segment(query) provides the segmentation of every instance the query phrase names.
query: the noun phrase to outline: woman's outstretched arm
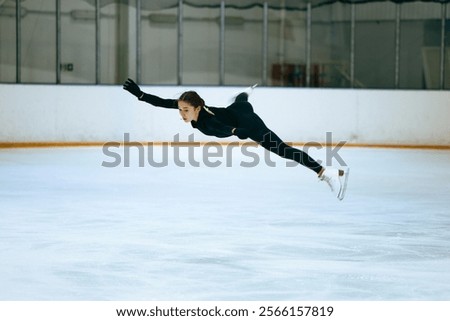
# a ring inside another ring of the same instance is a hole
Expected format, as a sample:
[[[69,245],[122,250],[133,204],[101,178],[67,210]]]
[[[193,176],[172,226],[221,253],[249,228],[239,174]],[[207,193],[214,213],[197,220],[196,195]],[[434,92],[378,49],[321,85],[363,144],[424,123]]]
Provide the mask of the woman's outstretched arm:
[[[139,99],[139,100],[144,101],[155,106],[161,107],[168,108],[178,109],[178,101],[173,99],[164,99],[154,95],[148,94],[143,92],[139,87],[132,79],[128,78],[124,84],[122,88],[128,91]]]

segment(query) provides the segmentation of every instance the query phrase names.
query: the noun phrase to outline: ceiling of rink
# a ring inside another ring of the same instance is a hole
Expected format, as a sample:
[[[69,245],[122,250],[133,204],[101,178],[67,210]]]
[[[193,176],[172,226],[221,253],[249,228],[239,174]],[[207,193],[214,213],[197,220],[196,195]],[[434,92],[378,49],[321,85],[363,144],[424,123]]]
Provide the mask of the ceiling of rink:
[[[305,10],[309,1],[313,7],[329,4],[336,2],[351,3],[381,2],[386,0],[225,0],[226,7],[230,7],[238,9],[247,9],[258,6],[262,7],[265,1],[271,9],[277,9],[284,8],[288,10]],[[141,9],[153,11],[177,7],[180,0],[141,0]],[[194,7],[205,8],[212,8],[219,7],[221,3],[221,0],[183,0],[184,4]],[[134,5],[135,1],[125,0],[100,0],[100,6],[105,6],[114,3],[121,3]],[[422,0],[422,2],[434,2],[443,3],[450,2],[450,0]],[[414,2],[414,0],[391,0],[391,2],[401,3],[406,2]],[[94,6],[96,0],[84,0]]]

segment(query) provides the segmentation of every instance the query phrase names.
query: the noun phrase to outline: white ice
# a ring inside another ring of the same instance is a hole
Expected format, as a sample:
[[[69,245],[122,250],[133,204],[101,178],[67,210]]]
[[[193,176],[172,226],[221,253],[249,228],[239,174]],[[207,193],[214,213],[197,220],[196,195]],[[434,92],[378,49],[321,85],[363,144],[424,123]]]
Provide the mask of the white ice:
[[[271,155],[276,167],[266,165],[261,148],[251,150],[261,159],[257,167],[242,167],[240,163],[253,161],[238,149],[232,149],[232,158],[210,157],[211,161],[222,161],[222,166],[211,168],[202,163],[203,148],[198,147],[191,156],[201,163],[199,167],[189,164],[188,148],[180,148],[184,168],[174,164],[174,149],[169,149],[168,167],[149,166],[145,157],[145,167],[138,167],[138,149],[132,148],[131,167],[120,166],[113,168],[102,167],[102,161],[113,161],[98,148],[18,149],[0,149],[0,300],[450,300],[450,150],[428,150],[343,148],[338,154],[352,168],[346,199],[340,203],[313,172],[301,167],[288,167],[285,160]],[[325,150],[310,151],[317,159],[325,159]],[[162,146],[153,151],[161,156]]]

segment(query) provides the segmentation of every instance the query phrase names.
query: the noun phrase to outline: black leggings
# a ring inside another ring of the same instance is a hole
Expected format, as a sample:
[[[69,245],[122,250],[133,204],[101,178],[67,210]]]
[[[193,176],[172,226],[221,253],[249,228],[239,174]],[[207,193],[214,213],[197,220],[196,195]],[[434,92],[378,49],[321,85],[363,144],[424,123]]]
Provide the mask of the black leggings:
[[[266,126],[261,118],[255,113],[251,104],[247,100],[246,94],[240,94],[234,103],[227,108],[235,115],[238,123],[237,127],[244,128],[249,130],[249,138],[256,142],[267,150],[276,154],[284,158],[292,160],[318,173],[322,170],[322,166],[318,163],[306,153],[288,145],[284,142],[271,130]]]

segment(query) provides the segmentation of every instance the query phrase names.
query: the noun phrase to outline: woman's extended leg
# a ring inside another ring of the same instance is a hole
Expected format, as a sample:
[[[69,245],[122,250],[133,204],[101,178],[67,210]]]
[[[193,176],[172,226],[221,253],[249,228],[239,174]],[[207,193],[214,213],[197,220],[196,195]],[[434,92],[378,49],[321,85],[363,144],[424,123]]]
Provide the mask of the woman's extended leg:
[[[314,171],[318,174],[322,171],[323,167],[319,164],[306,153],[298,149],[292,147],[283,142],[275,133],[268,128],[260,117],[255,113],[254,113],[252,105],[247,101],[248,97],[248,93],[241,93],[236,98],[234,103],[228,107],[236,117],[238,121],[238,126],[249,130],[249,137],[266,149],[280,156],[294,161]]]
[[[228,107],[235,115],[239,126],[248,130],[248,137],[255,141],[267,150],[280,156],[294,161],[312,170],[318,174],[320,180],[325,181],[329,186],[331,190],[337,197],[340,201],[344,198],[346,189],[349,172],[349,167],[346,171],[333,168],[327,168],[323,167],[306,153],[288,145],[284,142],[272,131],[266,126],[262,120],[253,110],[251,104],[247,102],[248,96],[245,92],[236,97],[235,103]]]
[[[325,181],[329,186],[331,190],[340,201],[344,198],[348,179],[349,169],[345,170],[339,170],[335,168],[324,168],[306,153],[290,146],[283,142],[274,132],[267,128],[263,131],[261,127],[261,131],[257,136],[250,135],[250,137],[266,149],[282,157],[293,160],[302,165],[312,170],[318,174],[320,180]]]
[[[306,153],[301,150],[295,148],[288,145],[279,138],[274,132],[267,128],[261,128],[254,134],[250,135],[250,138],[258,143],[267,150],[276,154],[284,158],[292,160],[312,170],[318,174],[322,171],[323,167]]]

